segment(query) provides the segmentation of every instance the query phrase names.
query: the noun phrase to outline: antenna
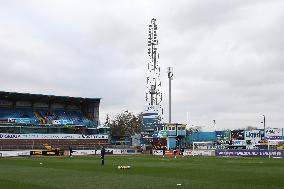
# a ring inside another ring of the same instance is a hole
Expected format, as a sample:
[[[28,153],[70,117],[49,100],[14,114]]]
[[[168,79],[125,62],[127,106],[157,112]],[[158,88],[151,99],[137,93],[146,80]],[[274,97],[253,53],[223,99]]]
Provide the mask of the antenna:
[[[147,63],[147,70],[146,95],[146,99],[147,107],[146,111],[158,113],[161,121],[163,118],[163,109],[161,104],[162,100],[161,84],[160,75],[159,57],[158,46],[157,26],[155,17],[153,18],[150,25],[149,26],[148,37],[148,41],[147,45],[148,49],[147,54],[148,52],[149,59]]]

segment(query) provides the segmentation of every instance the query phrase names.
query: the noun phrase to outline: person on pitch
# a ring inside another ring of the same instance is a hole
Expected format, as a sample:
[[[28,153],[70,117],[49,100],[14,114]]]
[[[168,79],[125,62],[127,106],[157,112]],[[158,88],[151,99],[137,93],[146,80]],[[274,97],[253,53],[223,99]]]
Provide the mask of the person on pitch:
[[[69,157],[73,157],[72,156],[73,151],[72,146],[69,146]]]
[[[104,161],[105,149],[106,148],[102,147],[101,152],[101,158],[102,162],[101,160],[101,165],[104,165]]]

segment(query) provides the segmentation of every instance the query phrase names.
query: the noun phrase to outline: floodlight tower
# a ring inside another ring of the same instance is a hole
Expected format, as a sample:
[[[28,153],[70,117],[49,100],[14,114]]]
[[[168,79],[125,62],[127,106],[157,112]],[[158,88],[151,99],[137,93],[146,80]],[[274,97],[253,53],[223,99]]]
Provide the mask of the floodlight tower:
[[[169,123],[171,123],[171,82],[173,79],[173,68],[172,67],[168,67],[168,72],[169,86]]]
[[[158,44],[157,29],[156,19],[152,18],[150,26],[149,24],[148,39],[148,52],[149,59],[147,65],[147,77],[146,88],[147,86],[146,95],[146,99],[147,107],[146,111],[151,112],[157,112],[161,121],[163,118],[163,109],[161,104],[162,100],[161,84],[160,75],[160,68],[158,60],[159,60]]]

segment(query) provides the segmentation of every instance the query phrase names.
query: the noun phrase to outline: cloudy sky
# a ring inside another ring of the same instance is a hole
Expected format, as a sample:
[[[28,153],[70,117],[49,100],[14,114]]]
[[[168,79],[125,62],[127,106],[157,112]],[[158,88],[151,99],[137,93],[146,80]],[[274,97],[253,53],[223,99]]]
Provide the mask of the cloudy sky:
[[[213,120],[216,120],[218,128],[239,128],[250,126],[261,128],[262,115],[266,115],[267,127],[284,127],[284,1],[280,0],[252,0],[248,1],[238,0],[189,0],[161,1],[147,0],[140,1],[126,0],[72,0],[36,0],[32,1],[0,0],[0,90],[5,91],[102,98],[100,117],[103,123],[107,112],[112,115],[127,110],[137,113],[143,111],[145,107],[146,73],[147,61],[147,32],[151,18],[157,18],[162,86],[164,97],[165,121],[168,121],[168,86],[166,69],[169,65],[174,68],[172,111],[172,121],[186,123],[188,111],[190,125],[201,125],[206,130],[213,130]]]

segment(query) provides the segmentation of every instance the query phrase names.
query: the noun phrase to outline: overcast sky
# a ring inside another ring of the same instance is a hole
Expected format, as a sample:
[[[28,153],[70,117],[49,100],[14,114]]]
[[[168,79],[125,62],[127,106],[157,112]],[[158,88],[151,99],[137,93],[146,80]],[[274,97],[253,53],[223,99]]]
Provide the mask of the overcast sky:
[[[174,122],[186,123],[188,111],[190,125],[202,125],[204,130],[213,130],[213,120],[216,120],[218,129],[228,128],[233,129],[251,126],[262,128],[262,115],[266,115],[267,127],[284,127],[284,0],[189,0],[161,1],[147,0],[140,1],[126,0],[101,1],[91,0],[62,0],[28,1],[0,0],[0,90],[4,91],[101,98],[100,117],[103,123],[107,112],[112,115],[127,110],[136,113],[143,111],[145,107],[146,73],[147,63],[147,38],[148,26],[152,18],[157,18],[162,86],[164,97],[165,121],[168,121],[168,84],[166,70],[168,66],[174,67],[174,79],[172,83],[172,118]]]

